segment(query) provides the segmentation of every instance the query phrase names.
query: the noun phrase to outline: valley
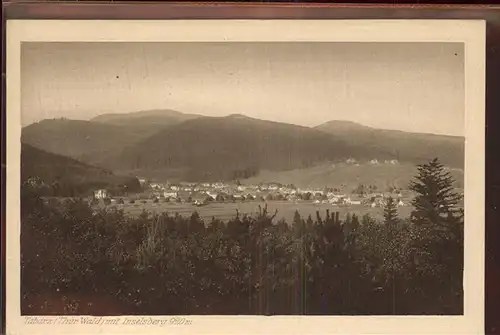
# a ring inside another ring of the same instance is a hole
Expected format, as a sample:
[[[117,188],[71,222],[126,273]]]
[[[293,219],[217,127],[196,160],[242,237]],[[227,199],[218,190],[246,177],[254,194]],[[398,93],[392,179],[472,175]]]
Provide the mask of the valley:
[[[62,119],[46,120],[23,128],[22,179],[36,184],[45,196],[77,196],[112,199],[106,205],[99,199],[96,209],[103,207],[121,208],[129,215],[139,215],[144,209],[151,212],[172,211],[188,215],[195,209],[207,220],[213,216],[226,219],[233,218],[237,210],[241,213],[253,213],[263,201],[280,212],[280,217],[290,221],[296,209],[307,215],[335,207],[342,212],[370,213],[378,217],[383,212],[368,199],[392,196],[406,205],[400,208],[406,214],[410,210],[411,196],[405,191],[417,171],[416,165],[437,157],[443,158],[458,191],[463,191],[463,138],[376,129],[347,121],[332,121],[313,128],[255,119],[239,114],[233,114],[226,117],[207,117],[168,110],[156,110],[135,113],[102,115],[87,121]],[[210,202],[201,207],[193,207],[194,200],[203,202],[209,198]],[[344,199],[360,200],[360,205],[352,205]],[[279,185],[274,192],[262,186]],[[217,194],[222,197],[233,201],[219,201]],[[367,189],[360,194],[360,187]]]

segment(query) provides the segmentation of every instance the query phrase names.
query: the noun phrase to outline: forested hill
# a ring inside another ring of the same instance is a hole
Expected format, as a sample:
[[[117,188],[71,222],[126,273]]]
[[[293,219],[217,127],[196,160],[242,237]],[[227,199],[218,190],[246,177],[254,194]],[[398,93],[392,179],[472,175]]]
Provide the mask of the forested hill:
[[[357,123],[346,121],[329,121],[314,128],[330,134],[341,137],[351,145],[369,148],[374,152],[381,150],[392,152],[397,160],[418,164],[426,162],[437,156],[445,165],[456,168],[463,168],[464,164],[465,141],[464,137],[416,133],[393,130],[378,129],[365,126]]]
[[[138,126],[153,127],[173,125],[192,119],[200,117],[200,115],[183,113],[171,110],[150,110],[148,111],[142,111],[129,113],[125,113],[103,114],[93,118],[89,121],[108,124],[137,127]]]
[[[361,145],[352,140],[350,136],[332,134],[316,129],[288,124],[254,119],[236,114],[225,117],[200,118],[187,121],[159,132],[147,139],[127,148],[120,154],[110,159],[105,166],[141,171],[151,171],[168,174],[177,173],[183,178],[193,180],[247,178],[262,170],[282,171],[293,169],[307,168],[326,161],[342,161],[349,158],[366,161],[375,158],[381,160],[397,159],[397,153],[393,151],[392,147]],[[405,154],[401,160],[418,162],[421,157]],[[437,152],[430,152],[431,156]]]
[[[88,121],[84,120],[58,119],[46,119],[23,128],[22,133],[22,141],[33,146],[49,152],[74,158],[95,165],[100,165],[104,160],[129,146],[147,138],[164,128],[197,117],[196,115],[160,110],[162,111],[148,111],[124,114],[103,114]]]
[[[21,181],[24,182],[30,179],[39,179],[47,188],[47,193],[54,192],[54,185],[57,185],[57,192],[61,193],[52,195],[68,196],[88,194],[97,188],[106,188],[116,193],[127,192],[134,192],[140,190],[140,184],[136,177],[128,176],[119,176],[108,170],[92,166],[67,157],[46,152],[23,143],[21,151]]]

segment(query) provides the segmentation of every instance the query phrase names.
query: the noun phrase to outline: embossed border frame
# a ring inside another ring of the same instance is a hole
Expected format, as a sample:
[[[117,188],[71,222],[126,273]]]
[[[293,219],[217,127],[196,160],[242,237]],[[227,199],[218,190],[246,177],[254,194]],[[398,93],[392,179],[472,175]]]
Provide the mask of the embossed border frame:
[[[500,230],[497,223],[498,219],[497,205],[500,194],[500,172],[497,174],[499,160],[495,150],[500,141],[495,128],[499,122],[500,113],[495,113],[500,107],[500,96],[494,94],[500,90],[500,7],[480,5],[459,6],[455,5],[372,5],[275,3],[200,3],[182,2],[172,3],[153,2],[143,3],[94,1],[96,2],[17,2],[3,3],[4,11],[3,16],[2,71],[1,132],[2,136],[1,163],[1,190],[2,238],[5,239],[6,173],[6,75],[6,21],[12,19],[45,20],[49,19],[78,20],[160,20],[223,19],[227,20],[242,19],[277,20],[304,19],[322,20],[331,19],[347,19],[351,20],[364,19],[445,19],[486,20],[486,98],[485,151],[486,164],[485,203],[486,256],[485,270],[485,334],[500,334],[500,319],[495,311],[500,310],[500,291],[497,287],[500,280],[500,249],[497,242]],[[2,311],[5,321],[5,287],[6,259],[5,240],[2,240]]]

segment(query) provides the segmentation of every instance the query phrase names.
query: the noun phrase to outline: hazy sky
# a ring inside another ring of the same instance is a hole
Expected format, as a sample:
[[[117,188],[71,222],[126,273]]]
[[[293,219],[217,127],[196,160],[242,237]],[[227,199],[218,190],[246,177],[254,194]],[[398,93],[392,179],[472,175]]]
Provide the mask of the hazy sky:
[[[103,113],[130,112],[153,109],[173,109],[181,112],[217,116],[239,113],[258,118],[310,126],[314,126],[330,120],[349,120],[380,128],[458,135],[464,135],[464,44],[427,43],[235,43],[24,43],[22,47],[22,117],[24,125],[47,118],[62,117],[73,119],[88,119]]]

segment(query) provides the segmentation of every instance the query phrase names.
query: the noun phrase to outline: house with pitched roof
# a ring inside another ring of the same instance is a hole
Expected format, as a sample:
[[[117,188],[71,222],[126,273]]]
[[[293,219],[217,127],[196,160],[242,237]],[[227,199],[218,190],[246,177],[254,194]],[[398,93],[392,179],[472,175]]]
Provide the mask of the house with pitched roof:
[[[105,189],[99,189],[94,191],[94,198],[97,199],[103,199],[108,198],[108,191]]]

